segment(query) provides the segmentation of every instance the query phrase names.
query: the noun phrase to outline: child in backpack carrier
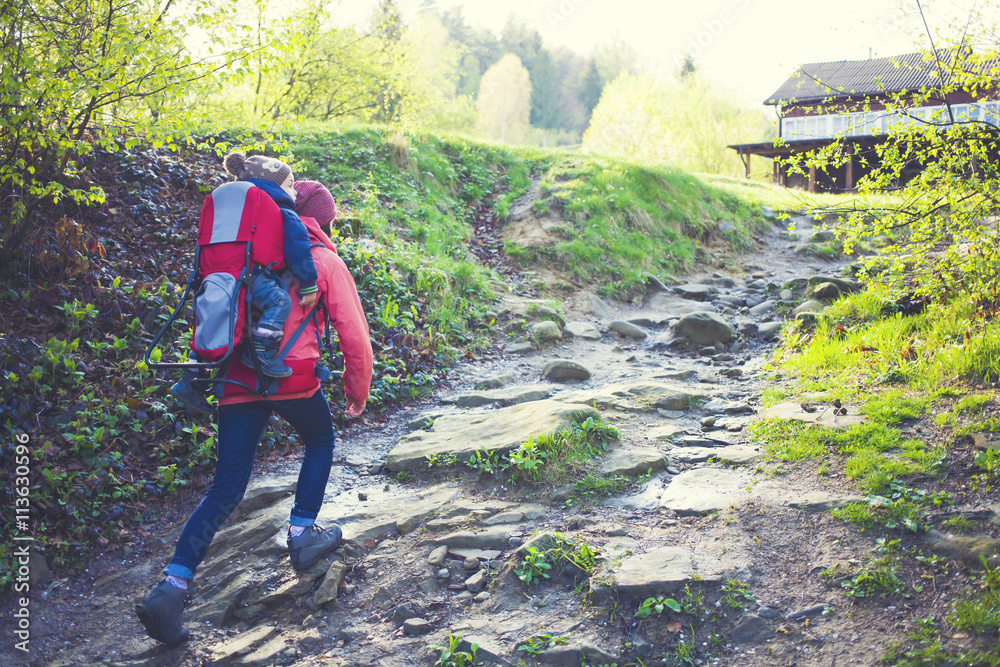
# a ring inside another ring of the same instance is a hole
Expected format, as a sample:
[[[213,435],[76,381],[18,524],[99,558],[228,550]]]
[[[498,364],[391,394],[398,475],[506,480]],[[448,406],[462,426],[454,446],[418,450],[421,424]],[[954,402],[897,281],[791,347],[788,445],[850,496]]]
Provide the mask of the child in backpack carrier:
[[[299,304],[307,310],[315,305],[317,299],[316,272],[311,253],[309,236],[296,210],[296,192],[292,170],[288,165],[278,160],[261,156],[246,157],[242,152],[232,152],[225,158],[224,165],[226,171],[241,181],[246,181],[263,190],[279,207],[282,215],[284,239],[284,260],[298,282]],[[281,280],[269,267],[257,264],[253,267],[252,280],[249,290],[251,305],[260,313],[242,359],[245,365],[253,367],[255,354],[262,374],[274,378],[288,377],[293,371],[278,358],[283,328],[291,309],[291,298]],[[207,401],[205,392],[196,388],[192,381],[196,378],[194,371],[186,371],[181,380],[171,387],[170,393],[188,407],[199,412],[211,413],[215,410]]]

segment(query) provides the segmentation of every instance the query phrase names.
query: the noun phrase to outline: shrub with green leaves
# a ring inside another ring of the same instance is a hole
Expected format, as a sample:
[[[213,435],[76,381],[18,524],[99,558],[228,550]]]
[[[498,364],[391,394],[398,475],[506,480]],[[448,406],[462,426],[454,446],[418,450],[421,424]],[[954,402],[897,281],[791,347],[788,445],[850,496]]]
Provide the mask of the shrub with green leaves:
[[[552,569],[552,565],[548,560],[548,553],[535,547],[529,547],[526,552],[518,569],[515,569],[515,574],[520,580],[529,585],[537,583],[543,579],[548,579],[552,577],[548,572]]]

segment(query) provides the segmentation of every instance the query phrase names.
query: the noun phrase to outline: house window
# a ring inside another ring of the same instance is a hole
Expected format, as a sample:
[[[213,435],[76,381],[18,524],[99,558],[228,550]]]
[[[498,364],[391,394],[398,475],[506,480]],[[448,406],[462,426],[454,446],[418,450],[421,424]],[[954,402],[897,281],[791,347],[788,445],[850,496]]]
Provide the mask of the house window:
[[[988,123],[995,125],[998,124],[997,109],[997,102],[988,102],[983,105],[983,120]]]

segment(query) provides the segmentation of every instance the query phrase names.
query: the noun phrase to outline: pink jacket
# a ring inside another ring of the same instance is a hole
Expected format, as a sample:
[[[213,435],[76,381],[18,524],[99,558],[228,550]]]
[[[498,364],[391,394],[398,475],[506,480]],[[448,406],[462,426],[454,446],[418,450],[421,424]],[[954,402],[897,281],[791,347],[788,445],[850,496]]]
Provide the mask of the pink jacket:
[[[324,302],[333,327],[337,334],[344,362],[343,382],[346,396],[357,403],[368,399],[373,369],[373,356],[369,330],[354,280],[346,265],[336,252],[336,247],[313,218],[301,217],[314,243],[322,244],[311,248],[318,275],[317,285],[320,299]],[[262,400],[284,400],[311,397],[321,385],[315,374],[315,364],[320,358],[316,324],[309,323],[283,361],[294,372],[291,376],[278,380],[277,393],[264,399],[233,385],[225,385],[224,395],[220,403],[224,405]],[[283,340],[289,340],[307,313],[293,296],[291,312],[283,329]],[[226,377],[254,386],[256,382],[254,372],[237,359],[230,364]],[[320,309],[317,313],[321,328],[323,315]]]

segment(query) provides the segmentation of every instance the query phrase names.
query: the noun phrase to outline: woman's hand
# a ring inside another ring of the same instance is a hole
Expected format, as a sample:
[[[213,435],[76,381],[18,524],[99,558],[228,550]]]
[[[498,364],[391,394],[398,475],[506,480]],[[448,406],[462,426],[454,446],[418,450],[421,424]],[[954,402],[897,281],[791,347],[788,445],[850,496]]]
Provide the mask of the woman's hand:
[[[365,399],[359,402],[348,398],[346,401],[345,415],[349,418],[355,418],[360,416],[364,412],[366,405]]]

